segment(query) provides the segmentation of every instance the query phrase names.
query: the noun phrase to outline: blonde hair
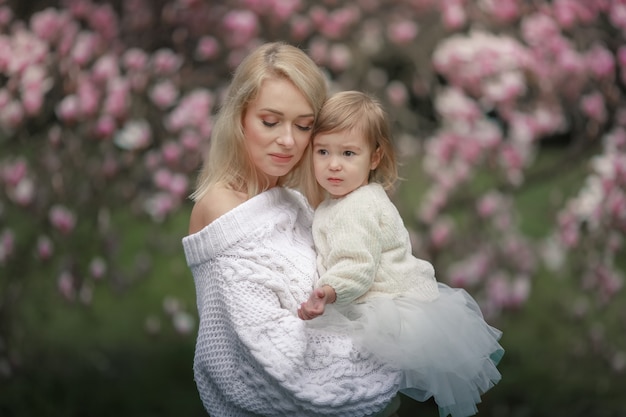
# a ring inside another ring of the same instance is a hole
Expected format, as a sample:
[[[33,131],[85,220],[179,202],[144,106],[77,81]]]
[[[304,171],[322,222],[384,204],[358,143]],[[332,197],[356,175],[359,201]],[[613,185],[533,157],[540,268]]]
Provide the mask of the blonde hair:
[[[361,133],[367,140],[372,151],[380,149],[380,161],[377,167],[370,172],[369,181],[378,182],[387,190],[391,190],[398,179],[398,168],[392,139],[391,130],[385,110],[379,100],[373,96],[359,91],[344,91],[335,94],[328,99],[324,105],[315,124],[312,137],[321,134],[354,131]],[[307,195],[312,205],[317,206],[323,193],[322,187],[318,187]]]
[[[264,178],[259,175],[247,152],[242,121],[249,104],[256,99],[264,79],[278,78],[290,81],[304,96],[317,117],[327,94],[326,80],[321,70],[307,54],[297,47],[281,42],[275,42],[261,45],[243,60],[234,73],[228,92],[216,117],[211,136],[210,148],[197,181],[196,188],[189,198],[195,201],[200,200],[213,185],[221,184],[246,193],[251,198],[270,187],[269,183],[263,185]],[[309,145],[299,162],[290,173],[279,179],[279,185],[300,188],[306,193],[311,183],[309,177],[313,176]]]

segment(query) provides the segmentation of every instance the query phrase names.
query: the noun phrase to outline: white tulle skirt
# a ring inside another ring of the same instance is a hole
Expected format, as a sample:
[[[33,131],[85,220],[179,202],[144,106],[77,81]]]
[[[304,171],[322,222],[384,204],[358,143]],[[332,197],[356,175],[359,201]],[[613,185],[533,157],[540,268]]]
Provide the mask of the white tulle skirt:
[[[400,392],[421,402],[433,397],[439,407],[441,416],[463,417],[476,414],[480,396],[496,384],[502,377],[496,366],[505,351],[498,342],[502,333],[485,322],[479,307],[473,298],[463,289],[454,289],[439,282],[439,297],[433,301],[420,301],[407,295],[391,298],[377,297],[363,303],[342,307],[328,305],[324,315],[308,322],[310,326],[350,335],[360,344],[383,360],[403,371]]]

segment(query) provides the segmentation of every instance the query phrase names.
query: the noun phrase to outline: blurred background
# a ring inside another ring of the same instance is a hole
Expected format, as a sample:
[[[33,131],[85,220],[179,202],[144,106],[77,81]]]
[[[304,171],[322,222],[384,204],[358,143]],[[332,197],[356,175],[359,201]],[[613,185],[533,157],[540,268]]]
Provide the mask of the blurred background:
[[[626,297],[623,289],[626,266],[626,3],[620,0],[228,0],[64,0],[0,0],[0,416],[205,416],[193,379],[192,366],[197,321],[194,286],[181,246],[191,208],[189,198],[210,134],[214,115],[234,68],[251,49],[266,41],[283,40],[303,48],[327,73],[330,90],[360,89],[379,96],[390,113],[404,177],[392,195],[412,235],[415,255],[432,261],[439,280],[468,290],[479,302],[488,321],[503,331],[502,381],[484,396],[478,412],[483,416],[626,416]],[[403,398],[400,416],[437,416],[436,405]]]

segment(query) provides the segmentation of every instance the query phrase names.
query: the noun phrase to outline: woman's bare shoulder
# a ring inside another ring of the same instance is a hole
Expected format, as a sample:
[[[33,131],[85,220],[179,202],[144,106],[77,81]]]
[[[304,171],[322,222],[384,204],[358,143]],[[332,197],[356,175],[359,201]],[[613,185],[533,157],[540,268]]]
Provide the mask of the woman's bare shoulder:
[[[244,193],[239,192],[223,186],[214,186],[208,190],[202,198],[195,203],[191,213],[189,227],[189,234],[196,233],[215,220],[219,217],[246,201],[247,197]]]

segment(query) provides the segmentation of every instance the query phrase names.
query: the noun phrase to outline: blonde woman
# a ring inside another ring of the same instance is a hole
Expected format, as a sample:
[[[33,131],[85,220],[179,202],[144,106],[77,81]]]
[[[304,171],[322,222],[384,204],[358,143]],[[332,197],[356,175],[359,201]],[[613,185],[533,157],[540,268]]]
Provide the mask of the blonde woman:
[[[297,316],[297,308],[309,295],[317,278],[311,228],[312,210],[303,195],[292,189],[307,183],[312,171],[309,156],[311,131],[326,97],[326,81],[320,70],[302,50],[282,43],[269,43],[259,47],[242,62],[234,74],[228,94],[218,115],[211,138],[210,150],[192,197],[195,202],[190,219],[189,235],[182,239],[187,261],[195,280],[200,321],[194,363],[195,380],[203,403],[211,416],[359,416],[392,414],[398,407],[395,397],[400,376],[398,372],[376,360],[367,351],[357,349],[350,338],[320,329],[310,329]]]

